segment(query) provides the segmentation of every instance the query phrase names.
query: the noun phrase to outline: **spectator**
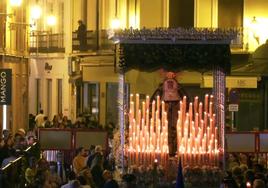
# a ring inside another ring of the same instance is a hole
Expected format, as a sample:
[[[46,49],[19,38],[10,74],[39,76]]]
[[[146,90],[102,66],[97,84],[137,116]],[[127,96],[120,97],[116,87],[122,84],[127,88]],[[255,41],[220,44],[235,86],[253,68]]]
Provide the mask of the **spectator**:
[[[92,176],[95,183],[97,187],[98,188],[102,188],[104,184],[104,180],[102,176],[103,172],[103,156],[99,153],[97,153],[92,162],[91,169]]]
[[[80,21],[79,19],[78,24],[79,24],[77,32],[77,37],[79,41],[80,48],[78,49],[81,51],[86,51],[87,49],[87,41],[86,34],[87,36],[86,26],[81,19]]]
[[[9,150],[8,153],[8,157],[3,160],[1,167],[3,168],[4,167],[12,161],[13,161],[17,158],[17,154],[15,148],[14,150],[13,148]]]
[[[76,179],[76,175],[74,171],[70,171],[67,178],[68,180],[68,182],[64,185],[60,187],[63,188],[76,188],[75,185],[78,184],[77,188],[81,185],[80,184]]]
[[[52,127],[55,128],[59,128],[59,124],[58,117],[57,115],[54,115],[52,122]]]
[[[10,135],[4,140],[4,144],[3,146],[0,150],[0,164],[2,164],[3,160],[8,157],[9,157],[9,150],[11,150],[13,146],[13,139],[12,135]]]
[[[44,122],[42,123],[42,127],[47,128],[51,128],[51,124],[50,121],[49,121],[47,116],[44,117]]]
[[[43,110],[41,109],[39,113],[35,118],[36,126],[37,128],[42,127],[42,123],[43,125],[45,115],[43,114]]]
[[[78,175],[81,170],[85,167],[86,167],[86,153],[84,148],[83,147],[79,147],[81,148],[78,148],[76,157],[73,160],[73,166],[74,172]]]
[[[26,170],[25,173],[25,177],[27,185],[27,186],[31,186],[29,187],[33,186],[35,177],[37,172],[36,163],[37,165],[36,161],[37,162],[35,158],[33,157],[32,156],[29,160],[29,166]]]
[[[253,184],[253,188],[266,188],[264,181],[260,179],[255,179]]]
[[[119,186],[117,182],[113,179],[113,175],[112,175],[111,171],[105,170],[103,173],[103,177],[105,181],[104,188],[119,188]]]
[[[97,187],[96,186],[91,173],[90,169],[87,167],[85,167],[80,173],[80,175],[84,177],[86,181],[86,184],[91,186],[93,188]]]
[[[82,188],[91,188],[91,186],[87,184],[86,179],[82,176],[78,176],[77,178],[80,183],[81,187]]]
[[[101,154],[102,156],[102,146],[98,145],[95,147],[94,145],[95,148],[93,153],[92,149],[91,152],[87,160],[87,165],[90,169],[91,168],[92,162],[95,157],[97,154]],[[93,147],[92,145],[92,147],[91,150]]]

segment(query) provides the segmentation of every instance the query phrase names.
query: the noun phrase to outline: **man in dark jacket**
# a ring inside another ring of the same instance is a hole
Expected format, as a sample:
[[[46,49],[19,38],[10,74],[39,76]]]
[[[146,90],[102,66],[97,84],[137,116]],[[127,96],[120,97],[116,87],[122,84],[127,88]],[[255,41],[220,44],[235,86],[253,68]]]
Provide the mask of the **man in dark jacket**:
[[[80,21],[79,19],[78,24],[79,24],[77,32],[77,37],[79,41],[80,46],[79,49],[81,51],[86,51],[87,49],[87,36],[86,38],[87,33],[86,26],[81,19]]]

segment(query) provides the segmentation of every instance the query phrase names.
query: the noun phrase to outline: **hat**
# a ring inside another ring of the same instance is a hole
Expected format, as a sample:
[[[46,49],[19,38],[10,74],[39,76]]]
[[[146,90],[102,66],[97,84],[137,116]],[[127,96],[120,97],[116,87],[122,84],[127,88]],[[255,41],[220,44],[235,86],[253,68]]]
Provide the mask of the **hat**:
[[[18,133],[20,133],[24,135],[26,134],[25,130],[22,128],[21,127],[18,131]]]

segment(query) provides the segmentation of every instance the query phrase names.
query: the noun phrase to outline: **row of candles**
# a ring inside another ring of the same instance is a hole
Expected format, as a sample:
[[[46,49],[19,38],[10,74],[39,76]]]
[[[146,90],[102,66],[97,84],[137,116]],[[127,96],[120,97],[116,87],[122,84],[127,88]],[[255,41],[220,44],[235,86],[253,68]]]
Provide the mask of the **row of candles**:
[[[129,140],[127,152],[128,152],[128,160],[130,165],[152,165],[156,159],[164,168],[167,164],[169,152],[168,143],[168,127],[167,114],[165,110],[165,103],[160,101],[160,97],[158,95],[156,101],[153,101],[150,108],[150,100],[149,96],[146,96],[146,100],[141,102],[141,109],[140,106],[140,98],[139,94],[136,94],[134,103],[134,97],[132,93],[130,96],[129,125]]]
[[[149,96],[146,96],[146,100],[140,104],[140,99],[139,94],[136,94],[134,103],[134,96],[132,93],[130,97],[129,124],[129,141],[127,150],[129,162],[130,165],[151,165],[156,159],[164,168],[167,164],[169,154],[168,139],[168,127],[167,114],[165,110],[165,103],[160,101],[160,97],[158,95],[156,101],[152,101],[151,108]],[[203,165],[218,166],[219,159],[218,136],[218,128],[215,124],[215,114],[213,114],[213,96],[205,95],[204,106],[196,96],[193,103],[189,103],[189,107],[187,109],[187,99],[185,96],[180,103],[180,110],[178,111],[177,132],[177,147],[178,155],[180,155],[183,163],[192,166],[201,166]]]
[[[218,128],[215,124],[215,114],[213,114],[213,96],[205,95],[204,108],[203,103],[198,101],[198,97],[195,96],[194,103],[189,103],[188,112],[187,109],[186,97],[185,96],[181,102],[180,100],[180,109],[178,113],[177,130],[177,150],[182,159],[182,162],[190,166],[200,166],[204,165],[214,166],[218,166],[219,159],[218,136]]]

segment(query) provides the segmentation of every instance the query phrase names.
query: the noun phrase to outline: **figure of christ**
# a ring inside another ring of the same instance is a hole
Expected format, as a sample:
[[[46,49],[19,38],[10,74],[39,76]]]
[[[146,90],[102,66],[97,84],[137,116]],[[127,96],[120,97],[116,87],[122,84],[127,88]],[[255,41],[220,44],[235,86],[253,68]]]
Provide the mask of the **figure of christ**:
[[[176,154],[177,146],[176,126],[177,124],[179,106],[179,101],[183,99],[184,95],[188,98],[186,93],[179,83],[177,82],[176,77],[176,73],[172,72],[167,72],[164,80],[163,83],[161,83],[152,96],[151,101],[156,100],[157,96],[160,96],[161,100],[165,102],[165,106],[167,114],[168,124],[168,134],[169,152],[172,157]]]

